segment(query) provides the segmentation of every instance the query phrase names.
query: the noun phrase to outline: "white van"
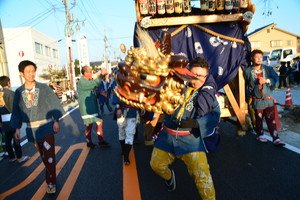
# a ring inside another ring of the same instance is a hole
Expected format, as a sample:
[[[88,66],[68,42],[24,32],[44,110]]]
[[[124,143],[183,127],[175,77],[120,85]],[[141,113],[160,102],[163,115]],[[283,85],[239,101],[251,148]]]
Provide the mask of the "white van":
[[[283,48],[272,50],[270,54],[270,66],[272,66],[277,73],[279,71],[279,67],[281,66],[280,62],[288,62],[288,61],[292,62],[293,58],[297,57],[296,56],[296,48],[292,47],[288,48]]]

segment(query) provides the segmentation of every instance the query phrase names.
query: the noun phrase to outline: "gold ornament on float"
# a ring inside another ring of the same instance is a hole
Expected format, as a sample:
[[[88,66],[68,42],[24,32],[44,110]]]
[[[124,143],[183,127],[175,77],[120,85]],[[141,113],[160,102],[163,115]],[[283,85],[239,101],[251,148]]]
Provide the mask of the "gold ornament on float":
[[[116,89],[114,91],[118,98],[125,103],[134,107],[152,112],[159,113],[172,114],[179,104],[183,104],[184,100],[183,91],[185,87],[184,81],[190,81],[197,80],[191,72],[186,69],[188,62],[187,58],[182,55],[175,55],[171,51],[171,38],[170,33],[164,31],[158,43],[159,48],[156,48],[152,40],[148,38],[143,40],[142,42],[148,41],[142,47],[136,48],[132,47],[127,51],[127,55],[124,62],[118,63],[118,69],[114,74],[117,85]],[[146,37],[146,33],[139,30],[139,35],[140,39]]]

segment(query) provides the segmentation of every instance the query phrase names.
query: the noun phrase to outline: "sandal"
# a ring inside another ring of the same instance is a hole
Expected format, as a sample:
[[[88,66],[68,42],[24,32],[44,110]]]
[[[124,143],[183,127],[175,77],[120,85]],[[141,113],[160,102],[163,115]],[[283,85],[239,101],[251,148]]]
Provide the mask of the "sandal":
[[[28,156],[23,156],[20,158],[16,160],[20,163],[28,160],[31,158]]]
[[[128,156],[126,156],[128,157],[124,156],[124,161],[123,159],[124,165],[129,165],[130,164],[130,160],[129,160]]]
[[[13,162],[17,160],[16,158],[13,158],[9,159],[9,162]]]
[[[264,143],[265,143],[269,140],[265,139],[267,138],[262,135],[256,138],[256,139],[261,142]]]
[[[49,184],[47,190],[48,195],[49,194],[53,194],[56,193],[56,186],[51,184]]]

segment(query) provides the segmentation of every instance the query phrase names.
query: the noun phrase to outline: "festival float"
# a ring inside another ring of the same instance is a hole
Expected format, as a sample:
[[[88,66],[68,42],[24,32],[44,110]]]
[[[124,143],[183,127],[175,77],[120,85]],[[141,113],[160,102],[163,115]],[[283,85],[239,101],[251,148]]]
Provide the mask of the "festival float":
[[[245,97],[245,84],[242,70],[249,65],[251,48],[248,39],[245,35],[255,10],[255,5],[249,0],[203,0],[199,1],[181,0],[135,0],[137,20],[134,35],[134,47],[130,47],[124,62],[118,63],[118,69],[115,73],[117,85],[115,92],[119,99],[128,105],[159,114],[172,114],[178,105],[184,103],[183,90],[185,81],[192,81],[196,79],[186,68],[190,60],[196,57],[204,57],[210,65],[210,73],[214,76],[219,90],[224,91],[225,95],[220,95],[219,100],[221,107],[221,117],[238,123],[238,135],[244,135],[247,128],[246,117],[248,112]],[[234,116],[237,120],[232,120]]]

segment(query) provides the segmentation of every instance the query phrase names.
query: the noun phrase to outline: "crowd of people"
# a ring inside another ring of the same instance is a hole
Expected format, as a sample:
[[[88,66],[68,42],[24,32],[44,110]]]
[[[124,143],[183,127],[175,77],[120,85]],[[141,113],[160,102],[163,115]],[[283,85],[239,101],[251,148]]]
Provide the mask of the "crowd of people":
[[[56,95],[60,101],[61,104],[67,104],[73,102],[77,99],[77,94],[74,90],[73,88],[72,90],[68,80],[68,84],[67,87],[64,88],[61,81],[58,81],[55,83],[50,82],[49,85],[49,86],[53,91]]]
[[[287,88],[285,87],[290,86],[295,84],[299,85],[300,81],[300,64],[299,66],[300,60],[300,56],[293,58],[293,63],[289,62],[291,61],[286,62],[282,62],[280,63],[279,72],[279,83],[278,88],[282,89],[283,88]]]
[[[213,180],[206,157],[208,150],[205,139],[217,133],[220,116],[220,108],[216,97],[217,87],[213,76],[209,74],[210,68],[206,60],[202,58],[196,58],[189,62],[188,70],[194,75],[193,81],[187,82],[184,90],[185,102],[177,108],[173,114],[165,115],[158,120],[159,129],[154,129],[155,125],[146,127],[145,134],[145,140],[149,141],[155,134],[155,138],[150,145],[154,145],[151,157],[149,161],[154,172],[164,179],[168,191],[174,191],[176,187],[175,171],[168,167],[177,159],[181,159],[186,164],[189,174],[194,178],[195,184],[202,199],[215,199],[216,197]],[[23,156],[20,144],[20,129],[23,123],[27,123],[26,134],[28,141],[34,143],[46,168],[47,193],[56,193],[55,148],[55,134],[60,131],[59,119],[64,113],[61,103],[63,88],[58,82],[49,86],[35,81],[36,63],[26,60],[19,63],[19,71],[26,82],[14,92],[9,89],[10,85],[9,78],[4,76],[0,77],[0,84],[4,93],[4,103],[0,101],[0,111],[2,122],[2,132],[5,132],[6,140],[6,146],[10,162],[23,162],[29,159],[29,156]],[[124,165],[130,165],[129,154],[132,148],[138,124],[145,115],[145,111],[132,107],[120,101],[112,91],[116,86],[116,81],[103,69],[93,74],[91,67],[86,66],[81,69],[81,77],[77,83],[78,103],[81,116],[85,129],[84,133],[87,147],[92,149],[98,146],[102,148],[112,147],[110,143],[106,141],[103,126],[104,105],[106,105],[109,113],[114,113],[113,117],[118,127],[118,137],[122,152],[122,158]],[[251,107],[254,111],[256,136],[259,142],[267,142],[262,125],[262,120],[266,120],[274,145],[281,146],[285,143],[279,138],[274,117],[274,106],[272,92],[278,82],[278,76],[273,69],[262,64],[263,51],[255,50],[251,54],[252,65],[245,69],[245,79]],[[95,122],[98,145],[92,142],[92,127]],[[292,68],[299,67],[299,60],[295,60]],[[152,113],[147,121],[152,121],[156,114]],[[296,72],[294,78],[299,76]]]

